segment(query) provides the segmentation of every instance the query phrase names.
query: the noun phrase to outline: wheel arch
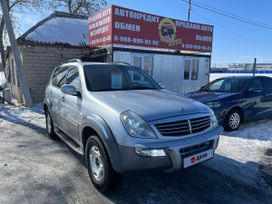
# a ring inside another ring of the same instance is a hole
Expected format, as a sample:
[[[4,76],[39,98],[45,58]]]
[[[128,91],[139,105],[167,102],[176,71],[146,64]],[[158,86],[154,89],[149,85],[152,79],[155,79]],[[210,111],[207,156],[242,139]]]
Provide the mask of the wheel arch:
[[[110,159],[113,169],[118,172],[123,172],[121,171],[119,162],[120,160],[120,155],[118,150],[118,146],[114,137],[109,127],[105,121],[100,117],[95,115],[91,115],[93,116],[86,117],[83,124],[81,128],[80,135],[82,147],[82,151],[85,153],[86,142],[91,135],[96,135],[101,141],[104,146],[107,153]]]

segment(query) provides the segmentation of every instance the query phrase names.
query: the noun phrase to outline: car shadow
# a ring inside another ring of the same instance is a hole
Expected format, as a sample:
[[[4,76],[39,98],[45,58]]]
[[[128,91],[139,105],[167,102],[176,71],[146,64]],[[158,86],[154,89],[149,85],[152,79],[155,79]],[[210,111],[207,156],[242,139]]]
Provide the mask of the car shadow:
[[[129,173],[125,175],[121,185],[113,192],[106,194],[107,198],[116,203],[259,203],[271,203],[272,196],[261,187],[260,182],[256,177],[256,173],[253,169],[257,168],[258,164],[250,162],[246,163],[241,163],[227,157],[216,155],[214,159],[205,163],[187,169],[177,173],[167,174],[163,173],[143,172]],[[245,174],[250,172],[250,175]]]
[[[97,191],[93,191],[94,189],[90,181],[90,191],[95,192],[101,197],[105,197],[109,200],[115,203],[271,203],[272,194],[264,184],[261,175],[259,175],[259,164],[254,162],[242,163],[227,157],[215,153],[215,157],[211,160],[196,166],[194,166],[176,173],[165,173],[149,171],[137,172],[132,172],[124,174],[120,185],[115,189],[108,193],[103,194]],[[73,156],[81,162],[81,164],[85,166],[84,157],[78,154],[70,149]]]
[[[1,119],[14,124],[17,125],[17,124],[33,129],[35,132],[40,133],[46,133],[46,129],[37,125],[33,124],[32,120],[35,120],[35,118],[33,118],[25,120],[19,117],[15,114],[12,114],[9,108],[4,107],[6,106],[1,106],[0,109],[0,119]]]
[[[265,141],[272,141],[272,118],[268,118],[268,119],[259,120],[247,122],[242,123],[239,129],[235,131],[224,131],[223,135],[225,136],[232,137],[238,137],[246,139],[258,140]]]

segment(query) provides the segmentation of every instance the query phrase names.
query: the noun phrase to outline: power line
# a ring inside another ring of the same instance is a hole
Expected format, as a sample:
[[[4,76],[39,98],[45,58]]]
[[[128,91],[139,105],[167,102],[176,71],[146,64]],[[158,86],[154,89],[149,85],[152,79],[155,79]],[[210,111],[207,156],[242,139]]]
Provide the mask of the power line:
[[[256,21],[235,15],[225,11],[217,9],[213,7],[206,5],[205,4],[193,1],[193,2],[190,3],[195,6],[209,11],[217,14],[220,15],[231,18],[235,20],[236,20],[249,24],[263,28],[272,30],[272,25],[266,24]],[[190,2],[187,0],[182,0],[185,2],[189,4]]]
[[[217,26],[217,27],[222,29],[223,30],[228,32],[234,36],[237,37],[237,36],[243,39],[245,39],[245,38],[259,45],[260,45],[267,47],[271,47],[272,45],[272,44],[269,44],[269,43],[257,40],[246,35],[244,33],[238,32],[232,29],[230,29],[220,24],[216,23],[205,15],[203,13],[203,15],[199,12],[198,12],[195,10],[193,10],[193,12],[200,16],[200,17],[205,19],[212,24]]]

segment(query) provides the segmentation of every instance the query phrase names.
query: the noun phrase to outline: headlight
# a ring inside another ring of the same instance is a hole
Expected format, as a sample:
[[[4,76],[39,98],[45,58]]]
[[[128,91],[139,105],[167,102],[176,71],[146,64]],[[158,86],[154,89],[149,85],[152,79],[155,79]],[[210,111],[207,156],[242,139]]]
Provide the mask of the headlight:
[[[218,108],[222,105],[221,104],[220,102],[209,102],[205,104],[212,109],[217,108]]]
[[[210,109],[210,114],[211,128],[218,127],[218,122],[216,117],[213,111],[211,110]]]
[[[130,136],[134,137],[145,138],[156,138],[156,136],[152,129],[151,128],[145,121],[144,119],[143,119],[138,115],[137,114],[130,111],[125,111],[127,112],[123,112],[120,117],[121,117],[121,121],[126,130]]]

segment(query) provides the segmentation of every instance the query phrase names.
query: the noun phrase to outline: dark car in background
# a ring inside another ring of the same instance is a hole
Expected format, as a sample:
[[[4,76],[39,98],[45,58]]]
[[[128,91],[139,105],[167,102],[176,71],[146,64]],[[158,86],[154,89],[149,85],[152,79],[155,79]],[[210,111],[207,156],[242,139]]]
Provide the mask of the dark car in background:
[[[226,77],[215,80],[204,86],[198,91],[187,94],[188,97],[198,100],[203,103],[210,107],[214,112],[217,117],[219,123],[224,126],[225,130],[233,131],[238,129],[242,121],[254,120],[267,118],[272,116],[272,78],[263,76],[236,76],[234,77]]]

